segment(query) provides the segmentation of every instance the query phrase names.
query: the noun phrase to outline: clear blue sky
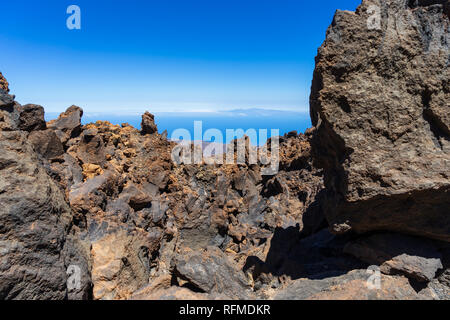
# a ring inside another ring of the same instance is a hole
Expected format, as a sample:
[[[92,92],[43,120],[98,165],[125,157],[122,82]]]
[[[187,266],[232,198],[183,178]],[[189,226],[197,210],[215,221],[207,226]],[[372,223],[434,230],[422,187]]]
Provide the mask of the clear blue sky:
[[[114,112],[165,111],[220,110],[244,108],[257,108],[303,110],[308,109],[308,101],[315,56],[336,9],[355,10],[361,0],[321,1],[283,0],[132,0],[125,1],[105,0],[42,0],[38,1],[17,0],[2,2],[0,14],[0,69],[9,80],[12,91],[21,103],[35,103],[43,105],[47,111],[62,111],[72,104],[80,105],[88,112]],[[66,8],[74,3],[81,8],[81,30],[67,30],[66,25]]]

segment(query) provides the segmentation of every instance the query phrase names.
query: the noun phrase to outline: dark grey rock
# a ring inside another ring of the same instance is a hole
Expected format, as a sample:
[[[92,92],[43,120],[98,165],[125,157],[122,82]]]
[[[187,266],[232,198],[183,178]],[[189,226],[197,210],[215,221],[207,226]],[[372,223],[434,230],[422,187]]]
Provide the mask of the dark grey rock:
[[[64,152],[63,146],[61,142],[55,133],[51,128],[46,130],[36,131],[32,131],[28,137],[29,141],[33,146],[36,152],[42,156],[47,159],[54,159],[63,156]]]
[[[176,255],[174,263],[176,272],[182,279],[187,281],[202,291],[209,293],[218,293],[223,294],[231,298],[245,299],[250,297],[249,286],[242,271],[235,269],[224,253],[218,249],[213,247],[209,247],[205,252],[195,252],[189,251]]]
[[[63,144],[66,144],[69,139],[76,137],[81,133],[81,118],[83,114],[83,110],[79,107],[75,106],[71,106],[55,120],[49,121],[47,124],[48,128],[54,129]]]
[[[46,123],[44,117],[44,109],[42,106],[31,104],[27,104],[20,108],[19,125],[19,129],[30,132],[37,130],[46,130]]]
[[[437,271],[443,267],[441,259],[442,255],[431,242],[425,239],[416,238],[397,234],[378,234],[361,238],[346,245],[344,249],[345,253],[351,254],[365,262],[372,264],[380,265],[381,271],[387,274],[403,274],[408,277],[421,281],[431,281],[435,276]]]
[[[373,231],[391,231],[450,241],[450,183],[449,174],[450,152],[450,93],[448,82],[449,48],[449,17],[444,13],[448,0],[432,1],[417,1],[413,7],[408,6],[413,1],[399,0],[386,0],[381,7],[379,1],[367,0],[354,12],[337,11],[324,43],[318,51],[310,101],[312,122],[316,128],[312,145],[316,164],[323,168],[325,174],[326,196],[324,212],[333,232],[342,233],[352,230],[358,233]],[[381,28],[369,28],[371,4],[380,7]]]
[[[67,240],[67,233],[72,221],[72,213],[61,191],[47,174],[26,138],[26,132],[0,132],[0,204],[0,218],[2,222],[0,226],[0,299],[67,299],[66,270],[63,252],[63,247]]]
[[[154,121],[154,115],[146,111],[142,117],[141,130],[142,134],[150,134],[157,133],[157,127]]]

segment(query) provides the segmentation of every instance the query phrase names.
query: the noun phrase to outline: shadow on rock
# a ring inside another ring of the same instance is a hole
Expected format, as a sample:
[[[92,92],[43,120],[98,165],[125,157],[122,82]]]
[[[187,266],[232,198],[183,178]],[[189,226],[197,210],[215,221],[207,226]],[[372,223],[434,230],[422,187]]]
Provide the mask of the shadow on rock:
[[[330,233],[327,229],[323,229],[317,233],[307,237],[303,237],[298,227],[290,227],[285,229],[279,228],[276,229],[270,243],[270,248],[266,257],[265,262],[255,256],[248,257],[243,269],[245,273],[251,276],[255,282],[256,287],[266,284],[276,287],[281,283],[291,280],[295,280],[300,278],[319,279],[341,275],[358,268],[365,268],[367,265],[349,255],[343,254],[343,249],[350,236],[336,236]]]

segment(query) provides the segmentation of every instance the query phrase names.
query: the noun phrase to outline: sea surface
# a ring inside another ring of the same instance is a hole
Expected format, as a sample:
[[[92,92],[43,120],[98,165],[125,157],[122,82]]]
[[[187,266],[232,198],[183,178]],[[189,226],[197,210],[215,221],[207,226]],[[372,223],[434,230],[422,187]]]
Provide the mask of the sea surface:
[[[236,110],[220,112],[155,112],[155,121],[161,134],[166,130],[169,138],[175,140],[181,140],[178,136],[172,136],[176,129],[184,129],[191,136],[182,140],[198,140],[194,133],[194,121],[201,121],[201,140],[209,142],[228,143],[235,138],[241,138],[245,132],[250,129],[254,129],[257,134],[256,142],[252,139],[252,145],[261,145],[276,132],[271,131],[277,128],[280,136],[295,130],[299,133],[303,133],[307,128],[311,127],[311,121],[308,113],[304,112],[287,111],[252,109],[248,110]],[[92,123],[99,120],[111,122],[113,124],[119,124],[127,123],[140,130],[141,118],[142,114],[136,113],[126,113],[122,114],[112,113],[93,113],[85,112],[82,119],[82,124]],[[221,141],[216,138],[209,139],[203,135],[208,129],[216,129],[221,132],[223,137]],[[60,113],[50,112],[46,114],[46,120],[56,119]],[[227,129],[237,130],[242,128],[243,132],[237,132],[235,136],[227,135]],[[267,130],[267,136],[262,130]],[[199,127],[197,123],[197,133]]]

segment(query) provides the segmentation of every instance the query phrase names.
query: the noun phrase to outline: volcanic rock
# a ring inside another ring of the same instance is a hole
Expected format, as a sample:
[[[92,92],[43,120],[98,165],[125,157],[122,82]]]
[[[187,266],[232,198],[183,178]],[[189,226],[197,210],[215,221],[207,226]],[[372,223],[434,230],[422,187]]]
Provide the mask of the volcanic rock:
[[[389,0],[381,5],[381,28],[374,27],[368,6],[381,4],[374,0],[367,0],[355,13],[338,11],[318,56],[311,97],[311,115],[315,127],[302,134],[293,131],[279,138],[279,148],[272,148],[273,136],[262,149],[272,156],[279,150],[279,163],[269,171],[264,161],[249,162],[253,150],[248,137],[234,140],[226,149],[236,152],[240,143],[245,147],[245,154],[232,156],[236,163],[224,165],[213,162],[223,156],[222,151],[196,165],[172,161],[172,151],[178,144],[157,133],[154,116],[145,112],[140,131],[128,124],[114,125],[104,120],[82,126],[80,108],[73,106],[56,119],[42,126],[43,113],[41,107],[21,107],[8,92],[0,88],[0,253],[0,299],[309,299],[449,299],[449,270],[448,123],[448,7],[438,0],[424,1]],[[374,276],[381,281],[376,289],[369,285]],[[410,233],[422,236],[413,238],[399,233]]]
[[[123,299],[130,298],[133,292],[147,284],[149,276],[151,252],[158,249],[160,238],[153,239],[146,237],[144,233],[137,231],[129,233],[125,230],[120,230],[107,235],[92,243],[92,251],[91,251],[93,262],[92,268],[93,294],[93,299]]]
[[[2,73],[0,71],[0,90],[4,90],[7,94],[9,91],[9,85],[7,81],[4,77]]]
[[[188,251],[181,254],[177,255],[174,262],[176,271],[175,272],[181,279],[187,281],[192,285],[204,292],[211,293],[220,293],[232,298],[242,299],[249,298],[249,291],[250,287],[242,272],[234,268],[224,253],[216,248],[209,247],[205,252],[194,252]]]
[[[64,153],[63,145],[62,144],[58,137],[52,129],[46,129],[48,130],[36,131],[32,131],[28,137],[29,141],[33,146],[35,151],[39,154],[45,158],[49,160],[61,157]]]
[[[21,106],[16,102],[14,101],[15,97],[13,95],[9,95],[7,92],[0,88],[0,131],[14,131],[18,129],[19,107]]]
[[[387,274],[404,274],[405,276],[413,278],[419,281],[431,281],[435,276],[437,271],[443,268],[442,261],[442,256],[433,243],[429,241],[417,238],[395,234],[378,234],[361,238],[347,244],[343,252],[348,253],[370,264],[375,264],[380,266],[380,270]]]
[[[324,43],[318,51],[310,101],[312,122],[316,129],[312,145],[316,163],[324,168],[326,191],[325,210],[328,222],[334,232],[341,233],[352,230],[361,233],[374,230],[394,231],[450,241],[450,181],[449,177],[450,157],[450,96],[448,67],[449,61],[449,17],[445,13],[449,1],[417,1],[395,0],[384,1],[382,6],[377,0],[367,0],[355,12],[337,11]],[[371,4],[380,8],[380,25],[373,24],[373,12],[369,11]]]
[[[364,270],[355,270],[341,276],[315,280],[307,279],[299,279],[292,284],[284,288],[274,295],[273,300],[429,300],[433,297],[418,294],[409,283],[406,277],[381,275],[380,284],[380,288],[368,286],[368,281],[372,274]]]
[[[14,132],[0,132],[0,201],[1,205],[0,212],[1,225],[0,230],[0,299],[64,299],[68,296],[66,268],[71,264],[70,258],[63,255],[65,245],[69,245],[67,235],[72,222],[72,211],[65,201],[63,194],[55,183],[46,173],[32,147],[28,144],[25,132],[16,131]],[[77,259],[84,259],[83,255]]]
[[[46,130],[46,123],[44,117],[44,109],[42,106],[30,104],[27,104],[20,108],[19,125],[19,129],[30,132],[36,130]]]
[[[64,145],[68,140],[77,136],[81,133],[81,118],[83,114],[83,110],[76,106],[71,106],[55,120],[49,121],[47,124],[48,127],[55,130],[56,133],[61,140]]]
[[[154,121],[154,115],[146,111],[142,117],[141,130],[142,134],[152,134],[156,132],[157,132],[157,127]]]

